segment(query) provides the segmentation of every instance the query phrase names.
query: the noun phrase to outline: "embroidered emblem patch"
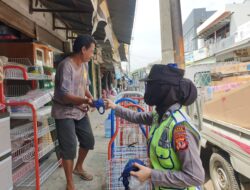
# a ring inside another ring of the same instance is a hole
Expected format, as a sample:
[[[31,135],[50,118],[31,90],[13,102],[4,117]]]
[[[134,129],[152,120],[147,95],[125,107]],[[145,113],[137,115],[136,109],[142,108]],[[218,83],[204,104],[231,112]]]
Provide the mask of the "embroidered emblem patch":
[[[179,125],[175,127],[173,135],[173,138],[176,150],[178,151],[187,149],[188,147],[188,142],[186,138],[187,134],[186,135],[186,130],[184,125]]]

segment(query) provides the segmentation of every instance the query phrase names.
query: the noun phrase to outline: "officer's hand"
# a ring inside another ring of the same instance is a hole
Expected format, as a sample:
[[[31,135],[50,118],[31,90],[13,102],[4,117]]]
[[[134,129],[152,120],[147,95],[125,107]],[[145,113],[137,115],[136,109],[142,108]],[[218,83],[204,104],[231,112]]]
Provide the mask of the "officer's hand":
[[[115,109],[117,105],[109,99],[104,99],[105,109],[107,109],[112,108],[110,109]]]
[[[138,178],[139,181],[142,182],[146,181],[147,179],[151,178],[151,175],[152,169],[144,166],[137,163],[134,163],[134,166],[138,168],[140,170],[136,172],[132,171],[130,172],[130,176],[131,175]]]

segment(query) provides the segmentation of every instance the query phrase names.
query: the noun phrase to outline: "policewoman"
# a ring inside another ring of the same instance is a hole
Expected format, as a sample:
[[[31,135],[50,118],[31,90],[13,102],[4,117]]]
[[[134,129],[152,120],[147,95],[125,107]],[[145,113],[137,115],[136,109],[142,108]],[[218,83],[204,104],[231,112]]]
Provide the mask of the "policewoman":
[[[199,145],[200,137],[199,133],[192,123],[182,107],[190,105],[197,99],[197,90],[193,83],[190,80],[183,78],[185,71],[168,65],[161,65],[157,64],[152,67],[147,78],[143,79],[145,83],[145,88],[144,101],[151,106],[155,106],[155,111],[151,112],[135,112],[117,105],[107,99],[106,102],[106,106],[115,110],[116,115],[129,121],[140,124],[150,125],[150,133],[148,141],[148,148],[150,160],[152,168],[143,166],[136,163],[135,166],[139,168],[139,171],[135,172],[131,172],[131,175],[136,177],[142,182],[147,180],[151,180],[155,190],[172,190],[176,189],[187,190],[193,190],[198,189],[203,184],[205,176],[201,160],[199,154]]]

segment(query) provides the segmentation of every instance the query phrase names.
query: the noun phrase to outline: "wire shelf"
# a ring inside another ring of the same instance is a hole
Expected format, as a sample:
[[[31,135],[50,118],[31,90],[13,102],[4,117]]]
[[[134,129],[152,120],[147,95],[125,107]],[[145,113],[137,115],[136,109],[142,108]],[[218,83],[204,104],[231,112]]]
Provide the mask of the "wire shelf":
[[[124,190],[124,186],[123,185],[122,180],[119,179],[122,173],[125,166],[129,160],[130,159],[112,159],[111,161],[107,161],[106,166],[106,172],[107,176],[106,181],[106,190]],[[148,180],[145,185],[145,189],[143,190],[150,190],[152,189],[151,184]],[[148,167],[149,165],[149,160],[147,159],[141,159]]]
[[[30,141],[30,142],[20,147],[15,150],[12,151],[12,169],[15,169],[22,164],[23,164],[23,159],[22,159],[25,155],[26,154],[32,150],[34,151],[34,145],[33,141]],[[13,144],[12,145],[13,147]]]
[[[25,162],[29,162],[34,159],[34,145],[33,141],[26,145],[25,145],[12,153],[12,168],[14,169],[18,167]],[[44,142],[39,144],[38,147],[39,150],[38,154],[39,160],[51,151],[57,146],[58,146],[58,141],[56,141],[52,143]]]
[[[20,80],[24,80],[23,73],[24,72],[18,69],[6,69],[4,72],[4,77],[5,79]]]
[[[34,134],[33,127],[33,123],[27,123],[29,124],[24,124],[26,125],[19,126],[11,130],[10,133],[11,141],[13,141],[21,138],[26,140],[29,139],[33,139],[33,132]],[[50,131],[55,130],[55,123],[53,123],[48,126],[50,127],[46,127],[40,126],[38,128],[38,138],[42,137],[43,136],[49,132],[52,132]]]
[[[51,143],[43,142],[45,143],[40,143],[38,147],[39,147],[39,150],[38,155],[39,159],[40,159],[46,155],[51,151],[57,146],[58,146],[58,141],[53,142],[55,143]],[[29,162],[34,159],[34,148],[31,149],[22,156],[22,161],[25,162]]]
[[[40,165],[40,184],[42,185],[55,170],[60,166],[61,162],[61,160],[57,161],[53,160],[47,160],[47,161]],[[35,187],[36,185],[36,178],[33,176],[35,176],[35,172],[34,170],[30,170],[27,172],[25,172],[25,174],[20,176],[22,177],[18,179],[20,180],[16,180],[15,186],[18,187]],[[34,165],[33,166],[34,168]],[[20,173],[21,175],[21,172]]]
[[[28,102],[32,104],[35,108],[36,109],[38,109],[46,104],[51,101],[51,100],[53,96],[53,90],[49,89],[50,90],[45,89],[47,90],[36,89],[38,90],[33,90],[29,92],[24,96],[16,97],[6,97],[6,101],[9,103],[18,102]],[[26,106],[17,106],[13,107],[12,111],[16,112],[18,111],[17,107],[25,107]],[[20,108],[19,113],[21,110],[21,108]],[[26,112],[27,112],[27,110],[23,111]]]
[[[21,70],[13,69],[7,69],[7,71],[6,69],[4,73],[5,75],[4,79],[19,80],[24,80],[23,73]],[[52,76],[47,75],[43,74],[27,73],[28,77],[27,80],[52,80]]]
[[[29,58],[8,58],[8,62],[11,63],[17,64],[15,63],[21,64],[27,66],[32,66],[31,62],[30,62]]]
[[[51,106],[46,106],[42,108],[41,107],[38,111],[37,109],[37,121],[42,121],[45,117],[49,117],[51,113]],[[15,113],[10,113],[10,117],[13,119],[26,119],[33,120],[33,116],[32,113],[28,112],[17,112]]]
[[[35,165],[33,161],[31,162],[25,163],[22,167],[18,168],[15,172],[14,171],[12,176],[13,182],[14,184],[18,182],[19,181],[20,181],[27,175],[28,175],[29,172],[34,171],[34,167]]]

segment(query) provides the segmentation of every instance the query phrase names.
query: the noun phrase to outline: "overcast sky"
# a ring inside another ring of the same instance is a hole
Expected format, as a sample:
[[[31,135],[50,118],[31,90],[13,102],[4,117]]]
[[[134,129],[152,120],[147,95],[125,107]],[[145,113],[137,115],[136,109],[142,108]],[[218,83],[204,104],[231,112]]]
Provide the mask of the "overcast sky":
[[[137,4],[135,16],[135,20],[134,24],[132,37],[130,49],[131,71],[136,69],[147,65],[147,64],[161,59],[161,53],[160,30],[159,3],[159,0],[137,0]],[[208,10],[215,10],[222,9],[225,4],[229,4],[234,2],[239,3],[243,2],[243,0],[181,0],[182,18],[183,23],[194,8],[205,8]]]

